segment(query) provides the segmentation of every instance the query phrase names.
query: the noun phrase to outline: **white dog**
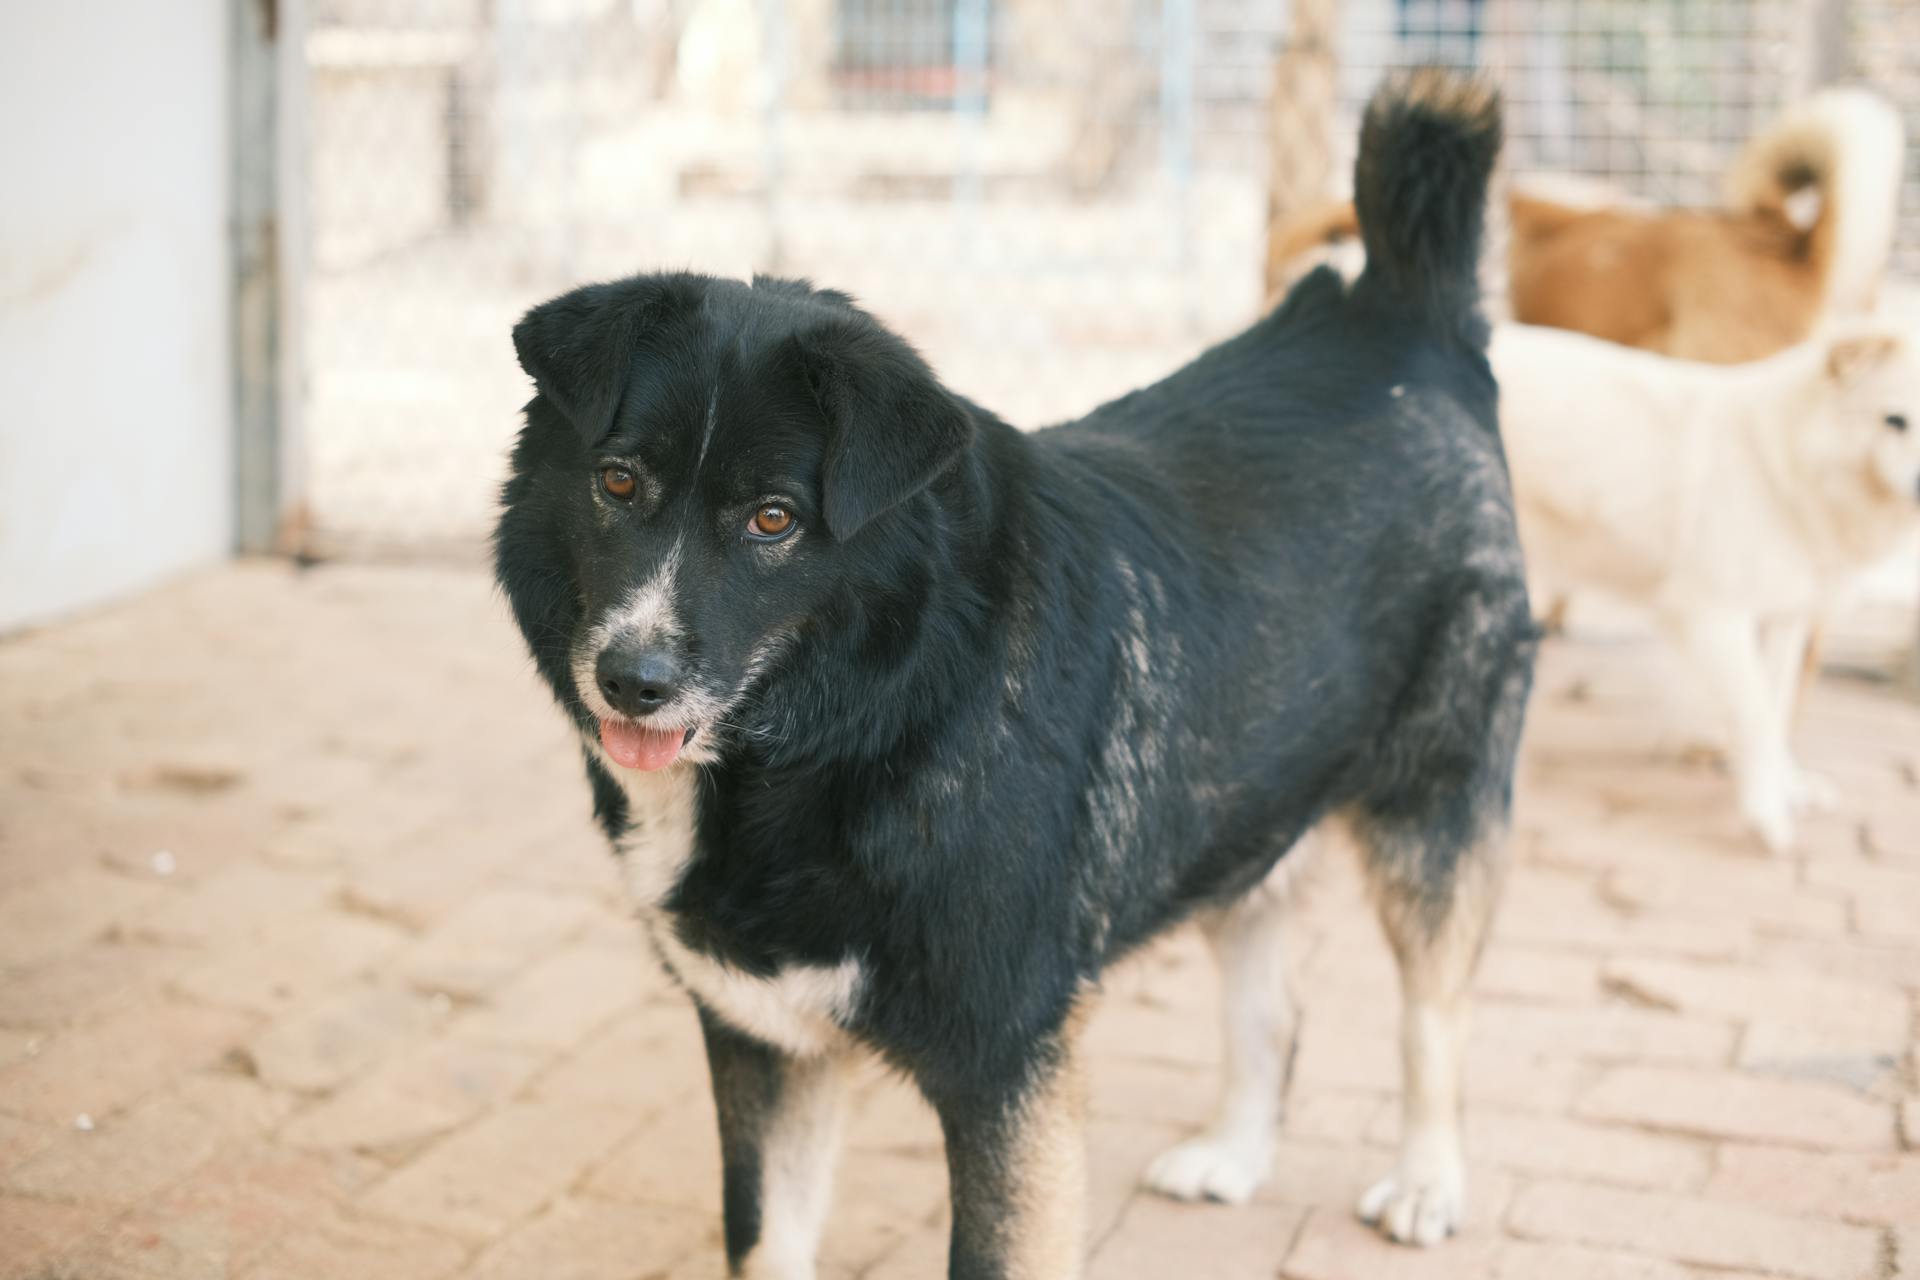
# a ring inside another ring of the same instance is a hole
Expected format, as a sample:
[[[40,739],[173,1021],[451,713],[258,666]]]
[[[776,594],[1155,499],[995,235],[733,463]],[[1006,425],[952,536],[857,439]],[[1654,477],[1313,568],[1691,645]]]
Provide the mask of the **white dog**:
[[[1912,335],[1891,326],[1858,324],[1753,364],[1718,366],[1675,360],[1559,330],[1513,325],[1498,328],[1490,356],[1501,387],[1501,421],[1518,501],[1523,545],[1539,581],[1555,588],[1595,587],[1649,606],[1695,665],[1727,716],[1741,812],[1772,851],[1792,845],[1794,809],[1826,801],[1825,786],[1799,770],[1787,742],[1809,628],[1845,587],[1920,527],[1920,348]]]

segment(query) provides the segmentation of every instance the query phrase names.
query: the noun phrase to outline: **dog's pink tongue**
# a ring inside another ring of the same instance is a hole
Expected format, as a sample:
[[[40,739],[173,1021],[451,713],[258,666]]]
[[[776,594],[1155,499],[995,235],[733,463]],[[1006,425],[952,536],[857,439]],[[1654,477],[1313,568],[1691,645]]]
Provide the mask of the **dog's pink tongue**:
[[[684,729],[662,730],[649,729],[631,722],[603,720],[601,724],[601,741],[608,755],[623,767],[648,771],[654,771],[667,767],[676,759],[684,743],[685,733]]]

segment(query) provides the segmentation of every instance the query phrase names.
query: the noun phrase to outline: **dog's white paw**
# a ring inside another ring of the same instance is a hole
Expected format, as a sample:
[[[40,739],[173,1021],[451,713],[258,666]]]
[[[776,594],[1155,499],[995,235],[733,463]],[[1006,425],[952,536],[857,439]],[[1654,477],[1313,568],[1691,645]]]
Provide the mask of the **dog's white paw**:
[[[1396,1242],[1424,1247],[1437,1244],[1458,1231],[1464,1220],[1465,1197],[1464,1174],[1457,1163],[1432,1162],[1430,1167],[1421,1169],[1404,1160],[1399,1168],[1364,1192],[1357,1205],[1358,1216]]]
[[[750,1254],[744,1261],[739,1274],[741,1280],[815,1280],[816,1272],[814,1260],[810,1255],[791,1253],[784,1254],[770,1253],[763,1249]]]
[[[1795,842],[1795,830],[1789,805],[1769,801],[1765,803],[1749,803],[1744,808],[1747,822],[1769,852],[1777,856],[1792,852]]]
[[[1841,796],[1838,786],[1826,775],[1803,768],[1796,768],[1793,775],[1791,792],[1794,809],[1819,813],[1831,812],[1839,806]]]
[[[1186,1201],[1208,1200],[1235,1205],[1246,1203],[1270,1175],[1273,1158],[1273,1143],[1264,1139],[1226,1138],[1206,1134],[1163,1151],[1149,1166],[1143,1180],[1147,1187],[1173,1198]]]

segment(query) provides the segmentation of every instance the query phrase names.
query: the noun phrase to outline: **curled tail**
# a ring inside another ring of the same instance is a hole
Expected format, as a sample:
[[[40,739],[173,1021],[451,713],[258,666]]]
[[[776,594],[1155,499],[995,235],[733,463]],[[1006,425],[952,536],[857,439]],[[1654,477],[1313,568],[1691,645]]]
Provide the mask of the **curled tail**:
[[[1502,144],[1503,129],[1498,93],[1490,84],[1436,68],[1422,68],[1392,76],[1374,93],[1363,118],[1354,182],[1355,206],[1368,261],[1359,286],[1424,308],[1440,328],[1484,346],[1485,327],[1478,314],[1480,268],[1489,181]]]
[[[1808,254],[1823,276],[1823,296],[1827,307],[1844,312],[1870,310],[1892,251],[1904,154],[1904,132],[1897,112],[1881,98],[1862,89],[1836,88],[1819,92],[1789,111],[1749,142],[1728,175],[1728,193],[1733,207],[1744,212],[1773,212],[1788,220],[1787,198],[1811,186],[1819,195],[1819,211],[1808,233]]]

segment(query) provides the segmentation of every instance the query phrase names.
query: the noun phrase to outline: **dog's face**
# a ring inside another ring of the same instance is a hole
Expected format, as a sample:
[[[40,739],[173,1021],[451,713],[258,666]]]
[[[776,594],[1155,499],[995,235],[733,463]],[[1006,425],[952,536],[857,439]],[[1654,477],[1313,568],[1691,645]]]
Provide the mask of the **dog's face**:
[[[756,279],[752,285],[686,275],[646,277],[578,290],[532,310],[515,330],[516,349],[539,390],[514,459],[498,541],[501,580],[546,676],[615,765],[646,770],[715,761],[744,737],[773,732],[756,702],[790,650],[846,613],[846,586],[864,578],[884,537],[871,526],[909,518],[903,509],[966,448],[972,422],[911,350],[841,295],[786,281]]]
[[[1920,513],[1920,346],[1899,331],[1875,328],[1849,333],[1831,340],[1827,346],[1824,372],[1834,391],[1831,446],[1840,460],[1863,468],[1866,490],[1883,505],[1909,508]]]

